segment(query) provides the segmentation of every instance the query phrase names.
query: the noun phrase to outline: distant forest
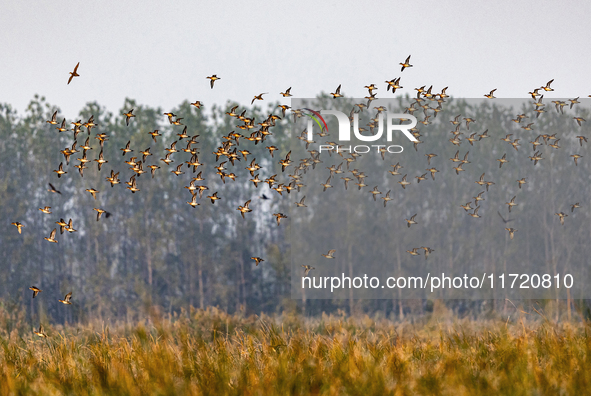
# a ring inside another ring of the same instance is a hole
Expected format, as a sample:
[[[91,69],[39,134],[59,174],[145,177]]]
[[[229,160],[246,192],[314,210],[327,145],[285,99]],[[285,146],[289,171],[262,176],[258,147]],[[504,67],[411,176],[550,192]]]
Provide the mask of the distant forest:
[[[300,163],[305,145],[292,131],[289,109],[284,118],[277,103],[246,109],[246,117],[253,118],[255,129],[239,130],[240,121],[226,114],[237,104],[198,109],[186,101],[174,109],[152,108],[127,99],[122,109],[113,115],[98,103],[88,103],[75,118],[66,114],[37,96],[20,116],[8,104],[0,105],[0,167],[3,177],[0,186],[0,248],[4,257],[0,264],[0,299],[5,307],[22,310],[30,320],[83,321],[92,318],[138,319],[156,305],[165,313],[214,306],[230,312],[269,313],[298,310],[310,315],[339,310],[377,312],[396,317],[431,309],[427,299],[403,301],[398,294],[383,300],[291,300],[292,277],[303,275],[300,263],[292,263],[290,213],[306,190],[278,193],[262,182],[256,188],[247,167],[254,157],[262,168],[256,172],[262,180],[276,174],[278,183],[289,184],[293,168]],[[384,174],[400,159],[411,183],[428,168],[425,153],[438,152],[431,164],[442,172],[420,184],[403,190],[392,175],[382,192],[392,189],[396,199],[387,205],[402,215],[390,239],[399,241],[397,266],[409,257],[405,250],[415,247],[404,243],[407,219],[415,212],[429,211],[429,202],[446,202],[446,209],[421,216],[420,237],[437,242],[429,259],[432,266],[487,261],[506,264],[513,256],[529,262],[523,268],[539,267],[551,272],[561,268],[572,269],[579,280],[589,280],[589,273],[581,268],[591,254],[591,163],[586,142],[580,146],[576,136],[590,129],[585,123],[579,128],[570,116],[556,113],[553,105],[537,120],[529,107],[531,120],[488,128],[491,138],[470,144],[465,140],[473,131],[481,134],[500,111],[510,119],[523,109],[502,109],[489,105],[476,106],[457,100],[438,113],[432,125],[419,124],[422,144],[404,143],[404,157],[389,156],[382,162]],[[217,162],[215,153],[233,130],[247,137],[271,114],[280,116],[262,143],[240,139],[234,167],[223,155]],[[527,157],[534,153],[528,141],[536,138],[538,131],[526,133],[519,127],[533,121],[559,134],[561,149],[538,146],[544,159],[534,166]],[[484,189],[474,183],[485,172],[496,181],[482,204],[481,219],[470,218],[460,206]],[[516,194],[520,205],[514,209],[517,245],[510,245],[497,211],[509,218],[505,203]],[[132,193],[125,184],[134,173],[124,162],[150,148],[151,155],[144,162],[145,173],[136,177],[137,193]],[[70,156],[68,165],[61,151],[73,145],[72,121],[86,122],[92,115],[97,126],[88,133],[84,127],[76,138],[78,152]],[[478,120],[468,128],[462,126],[461,147],[448,142],[455,126],[448,122],[460,113]],[[187,204],[193,199],[186,186],[201,171],[206,189],[195,208]],[[459,312],[481,313],[487,304],[482,301],[450,300],[447,304]],[[457,176],[449,159],[458,150],[471,152],[465,172]],[[181,151],[194,135],[200,163],[196,173],[184,163],[192,154]],[[76,166],[87,137],[92,150],[87,150],[88,166],[81,177]],[[325,180],[334,154],[316,168],[314,183]],[[292,155],[293,164],[283,173],[279,162],[297,143],[299,156]],[[512,132],[522,140],[518,151],[500,139]],[[107,162],[98,170],[99,133],[105,133],[103,155]],[[224,183],[214,167],[227,160],[225,173],[235,173],[235,181],[226,176]],[[175,140],[177,151],[170,166],[161,161]],[[71,220],[75,232],[60,233],[59,219]],[[242,217],[237,208],[250,199],[251,212]],[[173,112],[182,125],[171,125],[164,112]],[[113,186],[105,179],[118,171],[121,183]],[[339,179],[327,194],[344,194]],[[500,169],[497,160],[504,152],[511,161]],[[72,290],[72,306],[57,302]],[[58,244],[44,241],[55,227]],[[554,212],[568,213],[563,227]],[[583,156],[576,167],[570,155],[576,152]],[[277,227],[275,213],[289,215]],[[32,300],[32,284],[44,290]],[[216,191],[221,199],[212,204],[207,197]],[[519,189],[516,180],[529,176],[529,182]],[[55,171],[61,163],[66,174],[58,178]],[[347,99],[342,106],[348,113],[354,104]],[[134,116],[127,126],[125,113],[132,109]],[[121,155],[129,140],[133,152]],[[159,165],[152,179],[148,165]],[[572,213],[569,205],[579,201],[581,206]],[[66,132],[56,131],[65,117]],[[58,125],[48,124],[56,110]],[[267,145],[278,147],[271,158]],[[24,225],[20,235],[12,222]],[[155,143],[150,133],[156,130],[160,133]],[[590,296],[580,294],[569,297],[581,300]],[[588,111],[574,109],[570,111],[587,116]],[[96,207],[106,211],[98,220]],[[96,200],[86,189],[97,189]],[[182,175],[171,174],[181,164]],[[38,210],[49,205],[51,215]],[[265,259],[258,266],[251,256]],[[50,182],[60,193],[48,191]],[[368,182],[367,192],[379,183]],[[423,108],[414,115],[423,120]],[[578,302],[580,310],[586,309],[584,300]],[[239,150],[249,150],[246,160]],[[185,127],[188,137],[179,139]],[[327,213],[316,210],[317,219]],[[409,106],[400,100],[400,109]]]

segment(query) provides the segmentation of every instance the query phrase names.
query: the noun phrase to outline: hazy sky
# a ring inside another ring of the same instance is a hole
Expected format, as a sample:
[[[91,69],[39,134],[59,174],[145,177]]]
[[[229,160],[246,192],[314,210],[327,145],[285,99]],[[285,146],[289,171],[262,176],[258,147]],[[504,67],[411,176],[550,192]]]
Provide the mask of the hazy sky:
[[[554,78],[555,92],[547,93],[546,97],[585,97],[591,93],[591,82],[588,77],[591,56],[588,50],[590,2],[512,1],[479,2],[473,1],[370,2],[352,1],[187,1],[163,2],[143,1],[115,1],[3,2],[0,14],[2,60],[0,64],[0,102],[12,104],[21,114],[35,93],[44,95],[51,104],[58,105],[68,117],[74,117],[85,103],[96,100],[114,113],[121,108],[126,96],[143,104],[170,109],[185,100],[201,100],[206,106],[231,100],[248,105],[254,96],[266,91],[265,100],[280,100],[280,92],[291,86],[295,97],[312,97],[321,91],[332,92],[340,83],[345,96],[366,96],[364,85],[378,84],[378,97],[392,97],[386,92],[384,81],[401,76],[402,92],[414,94],[413,88],[433,84],[435,91],[449,85],[448,93],[457,97],[480,97],[495,87],[497,97],[525,97],[528,92]],[[67,86],[68,74],[78,61],[80,76]],[[399,65],[410,53],[413,67],[401,73]],[[213,74],[221,77],[212,91],[206,77]]]

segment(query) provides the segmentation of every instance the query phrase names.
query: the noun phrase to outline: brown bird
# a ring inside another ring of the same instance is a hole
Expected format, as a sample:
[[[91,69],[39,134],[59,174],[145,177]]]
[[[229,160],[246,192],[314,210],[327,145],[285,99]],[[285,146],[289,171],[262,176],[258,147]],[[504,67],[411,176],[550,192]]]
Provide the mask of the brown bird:
[[[373,190],[368,192],[371,193],[373,197],[374,201],[376,201],[376,197],[377,195],[381,195],[382,194],[379,190],[378,192],[378,186],[375,186]]]
[[[400,184],[403,188],[404,190],[406,186],[406,185],[410,185],[411,183],[406,180],[407,175],[404,175],[401,181],[398,182],[398,184]]]
[[[38,331],[34,331],[34,333],[38,336],[43,338],[47,338],[48,337],[45,333],[42,325],[41,324]]]
[[[259,263],[265,261],[265,260],[259,257],[249,257],[256,262],[256,266],[258,266]]]
[[[157,129],[152,132],[148,132],[152,137],[155,143],[157,142],[156,138],[157,136],[161,136],[160,132],[159,134],[159,129],[158,131]],[[169,113],[167,114],[171,114],[173,113]]]
[[[473,213],[469,213],[470,216],[475,218],[479,218],[482,217],[478,215],[478,211],[480,208],[480,206],[477,206],[474,210],[474,212]]]
[[[295,205],[298,207],[307,207],[304,203],[306,197],[304,196],[299,202],[295,202]]]
[[[461,207],[466,211],[472,210],[473,208],[471,206],[471,202],[467,202],[466,204],[462,205],[459,206]]]
[[[67,174],[67,172],[63,170],[63,163],[60,163],[58,170],[53,170],[54,173],[55,171],[58,175],[58,178],[61,178],[61,175],[66,174]]]
[[[390,197],[390,194],[391,190],[389,190],[386,194],[386,196],[380,198],[384,200],[384,207],[386,207],[387,202],[392,200],[394,199]]]
[[[207,196],[207,198],[211,199],[212,204],[215,204],[215,201],[221,199],[221,198],[216,195],[219,193],[215,192],[210,196]]]
[[[128,141],[125,148],[123,148],[119,149],[123,152],[122,155],[124,156],[126,153],[134,151],[129,148],[130,146],[130,141]]]
[[[130,118],[135,117],[134,113],[133,115],[133,110],[135,109],[132,109],[126,113],[121,114],[125,116],[126,116],[126,124],[128,127]]]
[[[330,259],[335,259],[334,254],[336,251],[336,249],[331,249],[333,250],[329,250],[327,254],[322,254],[323,257]]]
[[[403,63],[398,63],[402,66],[401,71],[402,72],[405,68],[409,67],[413,67],[414,66],[409,63],[411,56],[410,54]]]
[[[94,161],[98,163],[98,170],[100,171],[103,164],[109,162],[106,160],[104,160],[103,155],[103,151],[101,150],[99,154],[99,158],[98,159],[94,159]]]
[[[279,227],[281,219],[283,218],[287,218],[288,216],[281,213],[277,213],[272,215],[276,217],[277,224]]]
[[[84,190],[88,192],[93,196],[93,197],[96,201],[96,194],[100,192],[99,191],[94,189],[95,188],[91,188],[89,189]]]
[[[239,210],[243,218],[245,218],[244,215],[244,214],[252,211],[253,210],[249,208],[249,203],[250,205],[251,200],[249,200],[242,206],[240,206],[236,209]]]
[[[70,301],[70,300],[72,296],[72,292],[68,292],[70,293],[66,294],[63,300],[58,300],[58,301],[63,303],[64,304],[69,305],[73,304]]]
[[[514,236],[514,233],[518,231],[517,229],[511,228],[505,228],[509,233],[510,239],[512,240]]]
[[[302,266],[304,269],[305,270],[304,275],[308,275],[308,274],[310,271],[315,269],[316,268],[309,265],[302,265]]]
[[[217,80],[222,79],[216,76],[218,75],[213,74],[215,75],[213,75],[205,78],[210,79],[210,84],[212,90],[214,86],[214,82]]]
[[[291,87],[289,88],[284,92],[279,93],[284,97],[289,97],[293,95],[290,94],[291,88]]]
[[[197,201],[197,199],[198,195],[195,193],[193,194],[192,192],[192,199],[193,200],[185,202],[194,208],[200,205]]]
[[[54,243],[58,243],[58,242],[55,238],[56,233],[56,229],[54,228],[52,232],[51,232],[49,237],[45,237],[44,239],[50,242]]]
[[[68,84],[72,81],[73,77],[81,76],[77,73],[77,71],[80,62],[78,62],[73,71],[74,72],[69,72],[70,76],[68,80]]]
[[[328,189],[326,188],[330,188],[334,187],[330,184],[331,178],[331,176],[329,176],[329,178],[327,180],[324,184],[322,183],[320,184],[324,187],[323,192],[324,192]]]
[[[110,215],[110,213],[100,208],[93,208],[93,210],[97,211],[97,220],[98,222],[100,218],[103,213],[107,213],[106,214],[107,219]]]
[[[495,89],[491,90],[489,94],[488,94],[483,95],[487,98],[492,99],[497,98],[492,94],[498,89]]]
[[[503,164],[508,162],[510,161],[506,160],[506,155],[505,153],[501,159],[498,159],[496,160],[500,162],[499,167],[500,168],[501,168]]]
[[[61,192],[54,187],[51,183],[48,183],[50,188],[50,189],[46,190],[49,192],[61,194]]]
[[[423,249],[425,252],[425,259],[428,259],[429,254],[433,252],[435,250],[429,247],[422,247],[419,249]]]
[[[339,85],[335,91],[335,93],[331,93],[331,94],[333,97],[333,99],[335,99],[339,97],[340,97],[344,96],[340,93],[341,87],[341,85]]]
[[[21,234],[22,230],[22,226],[23,227],[25,226],[19,222],[13,222],[10,224],[16,226],[19,234]]]
[[[33,291],[33,295],[32,298],[35,298],[38,293],[43,291],[35,286],[31,286],[29,289]]]
[[[555,215],[559,216],[561,224],[562,225],[564,225],[564,218],[567,217],[568,217],[568,215],[562,212],[558,213],[555,213]]]
[[[258,95],[255,95],[251,102],[251,106],[253,104],[255,100],[263,100],[262,95],[267,94],[269,93],[262,93]]]
[[[514,202],[516,198],[516,196],[515,196],[509,201],[511,202],[508,202],[504,203],[508,205],[508,209],[510,213],[513,206],[517,206],[518,204]]]
[[[405,220],[407,223],[408,228],[410,228],[412,224],[419,224],[415,221],[415,217],[418,215],[416,214],[415,214],[409,219],[405,219]]]
[[[553,91],[555,90],[551,88],[550,85],[554,80],[553,78],[552,80],[548,81],[546,85],[541,87],[540,88],[540,89],[544,89],[546,91]],[[534,92],[538,90],[536,88],[536,90]]]

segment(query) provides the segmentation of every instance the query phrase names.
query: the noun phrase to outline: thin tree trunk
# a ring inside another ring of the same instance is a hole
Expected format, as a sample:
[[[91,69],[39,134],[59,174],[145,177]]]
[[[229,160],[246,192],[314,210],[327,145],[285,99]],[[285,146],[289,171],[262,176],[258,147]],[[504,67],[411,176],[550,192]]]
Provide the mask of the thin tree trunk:
[[[204,293],[203,276],[202,272],[203,266],[203,243],[202,245],[203,237],[203,224],[200,219],[200,242],[198,256],[198,276],[199,296],[199,300],[200,308],[204,310]],[[192,292],[191,295],[192,297]]]

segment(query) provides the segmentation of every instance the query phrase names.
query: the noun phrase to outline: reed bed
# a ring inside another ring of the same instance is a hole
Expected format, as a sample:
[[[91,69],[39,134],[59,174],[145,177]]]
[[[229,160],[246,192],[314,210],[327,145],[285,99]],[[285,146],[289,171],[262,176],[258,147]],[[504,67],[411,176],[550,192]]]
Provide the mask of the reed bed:
[[[117,322],[108,324],[97,321],[82,325],[46,325],[47,339],[35,336],[20,314],[0,312],[0,395],[184,395],[445,395],[504,395],[587,394],[591,388],[591,341],[588,324],[582,321],[553,323],[542,315],[535,316],[516,313],[512,317],[471,320],[433,315],[414,321],[395,321],[380,317],[335,315],[307,318],[292,314],[284,314],[277,317],[230,315],[213,308],[167,316],[152,314],[147,321],[133,323]]]

